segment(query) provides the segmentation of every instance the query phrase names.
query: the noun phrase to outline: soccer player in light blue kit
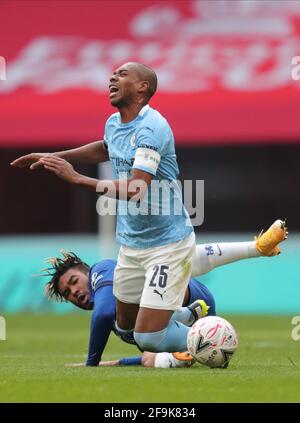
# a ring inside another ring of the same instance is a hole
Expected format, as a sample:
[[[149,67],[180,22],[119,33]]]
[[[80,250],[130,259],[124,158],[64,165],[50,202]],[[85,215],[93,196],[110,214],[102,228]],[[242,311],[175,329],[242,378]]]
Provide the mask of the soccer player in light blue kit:
[[[121,245],[117,266],[114,275],[114,294],[117,299],[117,330],[125,335],[133,332],[136,343],[144,350],[156,352],[166,351],[171,352],[188,350],[186,341],[189,328],[175,320],[176,310],[180,308],[191,273],[191,263],[195,248],[195,236],[187,213],[181,201],[178,188],[175,183],[178,172],[172,132],[166,120],[155,110],[149,107],[148,102],[156,91],[157,79],[153,70],[139,63],[131,62],[123,65],[114,72],[110,79],[109,87],[111,104],[119,109],[119,113],[113,114],[106,123],[104,141],[93,143],[77,149],[48,155],[36,153],[19,159],[12,164],[19,167],[30,166],[31,169],[42,166],[68,182],[91,189],[105,195],[118,198],[119,202],[117,221],[117,240]],[[69,162],[75,161],[88,162],[101,162],[111,160],[115,181],[100,181],[78,174]],[[170,181],[173,185],[167,205],[170,213],[164,213],[165,198],[161,199],[159,195],[152,196],[151,189],[159,180],[166,190]],[[137,213],[137,201],[141,208],[141,213]],[[198,306],[199,318],[203,312]]]
[[[52,155],[41,155],[26,162],[34,168],[41,165],[68,182],[89,188],[99,193],[117,197],[119,201],[116,237],[121,246],[114,278],[114,294],[117,299],[117,323],[119,331],[132,332],[137,343],[143,350],[158,352],[187,351],[186,339],[189,327],[170,319],[175,310],[182,305],[183,297],[191,275],[191,262],[195,247],[195,235],[187,212],[182,203],[176,183],[178,174],[173,135],[167,121],[155,110],[147,104],[157,89],[157,77],[153,70],[139,63],[129,62],[118,68],[111,76],[109,86],[111,104],[119,109],[119,113],[113,114],[106,123],[104,141],[84,148]],[[88,161],[102,162],[110,159],[115,179],[112,181],[101,181],[78,174],[67,161],[84,160]],[[170,214],[164,214],[160,196],[149,197],[150,193],[145,191],[145,185],[150,192],[154,180],[162,181],[166,190],[168,182],[174,182],[173,187],[170,191]],[[131,213],[130,206],[127,213],[123,215],[125,201],[134,208],[134,202],[141,201],[143,208],[150,197],[147,215]]]
[[[150,188],[139,208],[146,210],[145,215],[132,213],[123,199],[119,201],[117,225],[117,241],[122,245],[120,251],[114,277],[114,294],[118,300],[117,311],[117,322],[119,331],[132,331],[135,322],[127,319],[128,310],[140,303],[140,309],[136,320],[134,337],[139,346],[150,351],[186,351],[187,327],[169,320],[174,311],[182,304],[183,295],[191,273],[191,259],[195,246],[193,229],[188,214],[182,204],[179,191],[175,183],[170,191],[168,215],[164,214],[162,200],[153,189],[154,181],[161,181],[163,189],[167,190],[169,181],[175,182],[178,174],[173,135],[167,121],[155,110],[149,107],[148,102],[156,90],[157,80],[153,71],[139,64],[130,63],[121,66],[110,79],[111,103],[119,108],[120,112],[113,115],[108,119],[105,129],[105,139],[115,178],[120,178],[121,174],[133,179],[137,178],[146,183]],[[139,81],[137,85],[127,82],[131,77]],[[130,119],[126,119],[126,113],[132,107],[134,114],[130,113]],[[175,214],[175,208],[181,205],[181,214]],[[125,87],[130,87],[125,96]]]

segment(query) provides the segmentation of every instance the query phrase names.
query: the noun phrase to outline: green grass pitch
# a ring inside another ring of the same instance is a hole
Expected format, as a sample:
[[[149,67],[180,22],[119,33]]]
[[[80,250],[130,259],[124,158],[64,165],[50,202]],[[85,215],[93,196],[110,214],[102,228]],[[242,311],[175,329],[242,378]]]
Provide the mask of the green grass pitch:
[[[65,368],[64,363],[85,361],[89,332],[89,312],[67,315],[6,315],[7,329],[7,340],[0,343],[0,402],[149,402],[279,402],[300,402],[300,341],[291,340],[291,317],[237,316],[224,316],[236,327],[239,337],[239,347],[227,370],[210,369],[197,364],[188,369],[151,369],[138,367],[90,368]],[[136,348],[124,343],[112,334],[103,359],[108,360],[130,355],[138,355]]]

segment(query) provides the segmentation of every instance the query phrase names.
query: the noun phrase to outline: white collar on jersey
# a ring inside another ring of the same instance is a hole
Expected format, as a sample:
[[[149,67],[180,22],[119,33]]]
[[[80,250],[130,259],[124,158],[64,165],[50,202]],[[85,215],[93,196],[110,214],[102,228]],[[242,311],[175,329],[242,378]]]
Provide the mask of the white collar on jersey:
[[[141,116],[143,116],[150,107],[148,103],[147,105],[144,106],[140,111],[138,115]]]

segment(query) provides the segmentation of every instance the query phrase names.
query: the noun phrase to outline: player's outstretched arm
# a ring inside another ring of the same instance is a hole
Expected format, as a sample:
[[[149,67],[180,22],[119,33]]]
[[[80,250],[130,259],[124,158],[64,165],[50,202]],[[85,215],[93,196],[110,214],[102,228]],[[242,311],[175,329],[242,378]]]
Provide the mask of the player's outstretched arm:
[[[130,357],[122,358],[117,360],[107,361],[100,361],[98,366],[102,367],[121,366],[141,366],[151,368],[175,368],[190,367],[193,363],[191,356],[187,353],[178,353],[174,354],[163,352],[165,353],[160,353],[144,352],[142,356]],[[85,367],[86,363],[71,363],[64,365],[67,367]]]
[[[52,153],[32,153],[18,158],[11,163],[11,166],[15,167],[24,168],[29,168],[33,171],[39,167],[44,166],[40,159],[53,156],[61,158],[69,162],[76,163],[100,163],[109,160],[107,149],[103,141],[96,141],[80,147],[73,149]]]
[[[76,172],[71,164],[63,158],[52,156],[41,157],[40,162],[44,167],[44,168],[52,172],[60,178],[69,183],[81,186],[81,187],[89,189],[102,195],[106,195],[107,197],[127,200],[132,199],[136,201],[141,200],[145,194],[153,178],[152,174],[133,168],[131,178],[127,179],[113,180],[99,180],[85,176]]]
[[[89,349],[86,365],[89,366],[97,366],[101,360],[101,357],[108,340],[113,324],[115,316],[115,300],[113,296],[111,284],[96,289],[94,297],[94,306],[91,321]],[[102,279],[103,282],[105,280],[105,276]]]

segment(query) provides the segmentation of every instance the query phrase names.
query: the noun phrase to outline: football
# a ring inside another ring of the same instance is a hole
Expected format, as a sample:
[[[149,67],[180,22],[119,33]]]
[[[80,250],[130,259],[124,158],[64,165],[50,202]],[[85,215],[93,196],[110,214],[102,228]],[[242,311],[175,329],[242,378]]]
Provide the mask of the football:
[[[226,320],[217,316],[210,316],[199,319],[192,327],[189,332],[187,340],[188,351],[194,358],[198,362],[212,368],[224,368],[228,367],[229,362],[237,348],[238,344],[238,340],[236,332],[232,325]]]

